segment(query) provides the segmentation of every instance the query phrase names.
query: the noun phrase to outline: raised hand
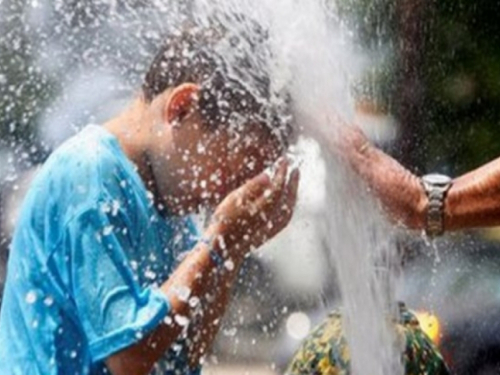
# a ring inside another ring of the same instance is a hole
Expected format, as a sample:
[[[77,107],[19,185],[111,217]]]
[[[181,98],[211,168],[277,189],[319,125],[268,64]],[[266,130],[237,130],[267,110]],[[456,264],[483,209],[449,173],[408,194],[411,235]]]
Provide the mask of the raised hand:
[[[299,173],[297,169],[293,170],[288,181],[287,177],[290,163],[285,159],[280,159],[277,163],[276,171],[272,177],[264,172],[252,179],[236,190],[229,194],[217,208],[213,216],[213,223],[211,227],[221,236],[225,247],[232,249],[243,255],[251,249],[258,247],[281,231],[290,222],[296,202],[299,179]]]

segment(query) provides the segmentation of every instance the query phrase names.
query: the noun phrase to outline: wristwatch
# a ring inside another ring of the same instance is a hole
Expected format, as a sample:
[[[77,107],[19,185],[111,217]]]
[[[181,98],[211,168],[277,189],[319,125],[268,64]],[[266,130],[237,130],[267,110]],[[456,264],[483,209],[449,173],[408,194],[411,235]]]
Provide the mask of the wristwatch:
[[[428,198],[428,202],[425,231],[428,237],[435,237],[443,234],[444,230],[444,210],[446,194],[452,185],[452,179],[446,175],[440,174],[430,174],[422,176],[421,180],[422,184]]]

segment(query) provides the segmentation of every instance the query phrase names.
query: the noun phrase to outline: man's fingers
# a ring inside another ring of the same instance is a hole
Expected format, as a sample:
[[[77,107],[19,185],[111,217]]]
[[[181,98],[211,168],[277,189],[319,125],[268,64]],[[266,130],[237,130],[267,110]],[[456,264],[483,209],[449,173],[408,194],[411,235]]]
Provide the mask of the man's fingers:
[[[270,176],[268,172],[263,172],[249,181],[244,185],[242,187],[246,194],[254,198],[261,196],[266,200],[274,200],[281,192],[284,188],[288,167],[288,161],[284,158],[278,160],[275,164],[275,172]]]

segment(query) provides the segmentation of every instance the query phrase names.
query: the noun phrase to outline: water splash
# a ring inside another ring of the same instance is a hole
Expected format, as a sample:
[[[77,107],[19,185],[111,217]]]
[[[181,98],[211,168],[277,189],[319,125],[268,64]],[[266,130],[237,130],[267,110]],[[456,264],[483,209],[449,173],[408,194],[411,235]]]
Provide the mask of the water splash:
[[[327,239],[330,255],[336,267],[342,295],[347,338],[350,346],[352,363],[352,373],[358,375],[370,374],[383,375],[403,373],[401,361],[401,347],[397,347],[394,335],[393,321],[395,314],[393,301],[394,293],[394,275],[399,263],[390,231],[376,204],[363,189],[362,184],[349,174],[333,155],[327,153],[328,165],[328,202],[323,216],[324,234]],[[363,69],[365,57],[357,52],[352,43],[351,34],[337,17],[334,2],[277,0],[270,2],[262,1],[258,8],[255,3],[220,1],[202,2],[202,8],[206,12],[216,12],[229,29],[238,31],[242,26],[229,17],[220,16],[237,12],[242,12],[258,20],[269,28],[272,53],[266,65],[256,60],[254,69],[267,69],[274,87],[280,88],[286,86],[290,89],[296,117],[303,129],[330,128],[334,137],[338,116],[349,119],[354,113],[350,87],[353,79],[358,78]],[[224,56],[230,61],[232,51],[226,50]]]
[[[237,80],[258,97],[259,91],[250,75],[265,73],[270,79],[271,92],[280,93],[287,87],[291,95],[298,124],[304,129],[319,127],[335,130],[335,118],[339,115],[349,119],[354,113],[353,100],[350,95],[350,83],[365,69],[366,57],[358,51],[351,38],[352,33],[338,16],[334,0],[236,0],[150,1],[81,1],[83,12],[72,9],[62,1],[39,1],[26,11],[25,33],[31,40],[29,51],[34,56],[41,82],[50,81],[62,72],[66,72],[58,85],[52,85],[54,90],[63,92],[41,119],[43,133],[52,146],[68,135],[61,128],[77,128],[92,119],[97,121],[108,116],[133,94],[155,49],[166,32],[174,32],[189,16],[201,27],[216,18],[229,32],[218,48],[228,68],[227,76]],[[401,373],[398,348],[394,347],[390,324],[394,261],[395,257],[391,236],[375,205],[352,176],[330,155],[324,154],[328,160],[328,201],[322,223],[331,258],[336,266],[343,299],[347,338],[350,345],[354,375],[390,375]],[[254,21],[269,32],[269,44],[260,45],[262,35],[252,34],[252,22],[241,22],[241,14]],[[236,48],[231,48],[230,37],[244,33],[251,36]],[[246,52],[251,69],[240,69],[236,61]],[[3,39],[16,47],[18,37],[10,30]],[[100,95],[87,95],[88,88],[96,83],[104,90],[93,90]],[[279,95],[270,97],[269,106],[282,105]],[[185,317],[176,316],[176,323],[187,325]],[[7,78],[0,68],[0,83]],[[89,107],[94,107],[92,117],[86,113]],[[74,104],[84,102],[81,108]],[[258,53],[253,53],[256,44]],[[115,99],[111,106],[110,98]]]
[[[397,312],[394,305],[395,283],[399,262],[392,233],[386,225],[376,206],[358,180],[347,172],[341,173],[342,167],[334,159],[329,158],[327,198],[329,202],[329,210],[324,213],[324,229],[330,249],[330,255],[335,265],[342,297],[344,322],[347,338],[352,356],[352,374],[363,374],[393,375],[404,373],[400,356],[405,348],[397,346],[394,327]]]

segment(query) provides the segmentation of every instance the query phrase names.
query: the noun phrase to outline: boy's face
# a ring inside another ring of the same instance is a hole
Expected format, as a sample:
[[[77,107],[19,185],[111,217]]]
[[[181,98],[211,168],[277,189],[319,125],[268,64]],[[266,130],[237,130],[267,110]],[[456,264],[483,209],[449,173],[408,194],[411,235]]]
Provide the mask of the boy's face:
[[[211,155],[217,155],[216,159],[217,163],[213,163],[211,157],[205,158],[200,162],[205,164],[205,170],[204,177],[208,177],[209,182],[208,186],[208,190],[211,194],[204,199],[204,203],[211,205],[217,205],[227,194],[236,189],[250,179],[258,175],[266,168],[272,165],[283,153],[282,147],[277,142],[262,125],[252,126],[249,123],[245,130],[237,131],[222,131],[224,141],[224,145],[215,145],[211,150]],[[201,191],[202,199],[206,192]],[[214,179],[214,173],[220,178]]]
[[[185,212],[194,212],[201,206],[215,207],[229,193],[260,173],[267,167],[274,163],[283,153],[283,149],[276,140],[270,134],[263,125],[248,124],[239,130],[228,130],[228,126],[222,124],[214,129],[207,128],[200,119],[199,114],[195,114],[179,126],[172,130],[176,157],[176,167],[173,175],[165,175],[162,171],[169,169],[164,166],[172,160],[157,158],[154,166],[155,177],[159,193],[164,196],[175,196],[176,202],[170,202],[169,206],[177,204]],[[174,180],[177,184],[174,195],[171,185]]]

